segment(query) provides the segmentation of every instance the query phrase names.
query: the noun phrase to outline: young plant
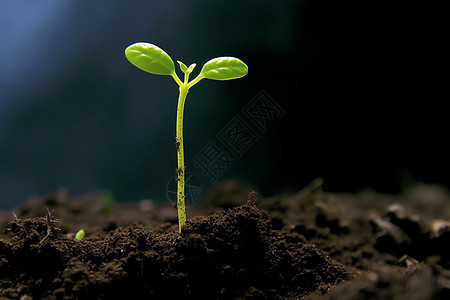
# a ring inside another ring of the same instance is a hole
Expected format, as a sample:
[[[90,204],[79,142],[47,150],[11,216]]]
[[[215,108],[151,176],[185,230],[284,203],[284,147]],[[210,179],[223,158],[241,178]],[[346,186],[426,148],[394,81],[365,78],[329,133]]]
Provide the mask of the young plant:
[[[175,71],[175,64],[169,55],[163,50],[155,45],[143,42],[139,42],[131,45],[125,49],[125,55],[130,62],[137,67],[149,73],[160,75],[171,75],[179,87],[179,93],[176,123],[176,134],[175,143],[177,151],[178,167],[176,170],[178,176],[177,195],[177,203],[179,226],[179,233],[186,221],[185,202],[185,169],[183,139],[183,118],[185,102],[189,89],[203,79],[224,80],[236,79],[244,76],[248,73],[248,68],[246,64],[240,60],[234,57],[220,57],[212,59],[205,63],[197,77],[189,82],[189,77],[196,66],[195,62],[188,67],[182,61],[177,61],[181,70],[184,74],[184,79],[182,82]]]
[[[76,233],[75,238],[79,241],[80,241],[84,238],[85,234],[85,231],[82,229],[80,230]]]
[[[105,190],[101,192],[104,207],[104,211],[109,215],[110,215],[114,212],[115,204],[116,203],[114,195],[111,191]]]

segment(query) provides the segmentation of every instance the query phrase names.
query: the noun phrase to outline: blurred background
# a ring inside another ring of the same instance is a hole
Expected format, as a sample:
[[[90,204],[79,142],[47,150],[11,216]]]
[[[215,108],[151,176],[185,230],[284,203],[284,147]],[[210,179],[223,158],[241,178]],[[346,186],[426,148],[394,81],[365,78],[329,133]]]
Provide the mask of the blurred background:
[[[443,9],[434,4],[368,3],[359,1],[287,0],[281,1],[247,0],[210,1],[200,0],[133,1],[117,0],[107,1],[0,1],[0,209],[10,209],[34,194],[45,194],[63,187],[76,194],[99,190],[110,190],[120,202],[148,199],[165,202],[171,191],[176,161],[174,138],[178,89],[171,77],[146,74],[125,60],[124,49],[134,42],[144,41],[154,43],[185,64],[197,63],[197,73],[206,61],[217,56],[236,56],[248,64],[250,73],[242,79],[223,82],[203,80],[191,90],[187,99],[185,115],[185,142],[187,169],[192,175],[191,186],[204,193],[216,182],[232,178],[248,183],[267,196],[288,190],[299,189],[318,177],[323,177],[325,190],[355,192],[365,188],[387,193],[397,193],[414,182],[438,183],[449,187],[448,109],[445,104],[449,97],[444,85],[444,42]],[[267,99],[278,114],[267,114],[263,129],[256,127],[245,113],[249,106],[258,110],[258,99]],[[239,127],[245,131],[237,154],[224,145],[224,132],[238,132]],[[216,161],[209,161],[209,170],[202,169],[200,159],[215,149]],[[207,172],[215,172],[215,179]]]

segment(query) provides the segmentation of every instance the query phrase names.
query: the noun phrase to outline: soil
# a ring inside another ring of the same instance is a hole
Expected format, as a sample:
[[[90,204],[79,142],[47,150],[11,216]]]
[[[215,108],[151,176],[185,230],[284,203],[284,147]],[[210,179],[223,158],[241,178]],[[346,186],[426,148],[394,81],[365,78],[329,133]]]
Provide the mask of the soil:
[[[109,198],[100,192],[73,197],[65,189],[49,195],[32,197],[14,211],[0,213],[0,299],[157,299],[406,299],[450,299],[450,193],[442,186],[421,184],[411,187],[398,195],[386,195],[367,190],[354,194],[324,192],[320,178],[301,190],[270,197],[260,197],[246,185],[236,181],[226,181],[214,187],[200,204],[188,209],[188,220],[181,234],[178,234],[176,208],[147,201],[131,204],[110,203]],[[87,233],[81,241],[75,239],[75,233],[82,228]]]

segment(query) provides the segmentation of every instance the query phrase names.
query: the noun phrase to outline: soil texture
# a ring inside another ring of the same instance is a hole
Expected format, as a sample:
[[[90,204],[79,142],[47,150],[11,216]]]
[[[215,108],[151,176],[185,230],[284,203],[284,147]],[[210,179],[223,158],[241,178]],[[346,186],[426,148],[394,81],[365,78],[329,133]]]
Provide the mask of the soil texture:
[[[188,221],[180,234],[178,233],[176,209],[168,205],[159,205],[149,200],[131,204],[112,203],[110,198],[102,192],[73,197],[65,189],[49,195],[32,197],[12,212],[2,212],[0,218],[0,299],[226,299],[446,299],[450,299],[450,196],[448,190],[440,186],[422,184],[413,186],[398,195],[386,195],[367,190],[354,194],[324,192],[320,178],[301,190],[272,197],[260,197],[244,184],[233,180],[222,182],[210,190],[201,204],[188,209]],[[75,239],[75,233],[82,228],[87,233],[82,240]]]

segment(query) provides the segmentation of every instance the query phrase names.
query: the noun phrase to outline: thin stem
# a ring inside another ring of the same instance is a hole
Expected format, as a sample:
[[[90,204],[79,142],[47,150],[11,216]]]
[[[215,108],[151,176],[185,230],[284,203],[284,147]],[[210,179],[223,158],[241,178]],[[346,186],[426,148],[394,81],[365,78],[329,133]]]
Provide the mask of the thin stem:
[[[189,83],[189,76],[190,72],[186,72],[184,78],[184,82],[181,81],[175,71],[172,76],[179,86],[179,95],[177,111],[176,132],[176,143],[177,153],[178,167],[176,170],[178,176],[177,179],[177,205],[178,213],[179,229],[179,233],[181,233],[181,229],[185,224],[186,220],[185,197],[185,173],[184,152],[183,129],[183,124],[184,106],[187,95],[189,89],[203,78],[203,76],[199,75],[193,80]]]
[[[179,91],[179,95],[177,111],[176,132],[176,143],[178,163],[177,173],[178,177],[177,182],[178,183],[177,190],[177,204],[179,224],[179,231],[181,234],[181,229],[184,225],[186,221],[185,198],[185,169],[184,156],[183,133],[183,124],[184,106],[187,95],[189,89],[187,84],[181,84]]]

